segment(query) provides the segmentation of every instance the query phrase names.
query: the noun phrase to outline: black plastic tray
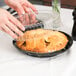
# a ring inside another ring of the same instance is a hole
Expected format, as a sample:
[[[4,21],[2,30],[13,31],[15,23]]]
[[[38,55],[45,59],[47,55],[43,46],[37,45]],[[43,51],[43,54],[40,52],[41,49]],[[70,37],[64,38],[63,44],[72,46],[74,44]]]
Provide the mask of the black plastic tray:
[[[13,40],[13,45],[20,51],[28,55],[33,56],[33,57],[45,58],[45,57],[52,57],[60,54],[65,52],[65,51],[68,51],[68,49],[70,49],[71,46],[72,46],[73,43],[73,40],[72,37],[66,33],[64,33],[65,32],[59,31],[60,32],[66,35],[68,39],[68,42],[67,45],[65,46],[66,47],[60,50],[51,53],[37,53],[37,52],[31,52],[31,51],[27,51],[27,50],[26,51],[19,48],[16,44],[16,40]],[[29,30],[29,28],[30,28],[30,31],[32,28],[28,27],[28,30]],[[37,26],[34,26],[34,27],[37,27]],[[40,27],[38,27],[39,29]],[[35,28],[33,28],[34,30]],[[40,25],[39,25],[40,26]]]

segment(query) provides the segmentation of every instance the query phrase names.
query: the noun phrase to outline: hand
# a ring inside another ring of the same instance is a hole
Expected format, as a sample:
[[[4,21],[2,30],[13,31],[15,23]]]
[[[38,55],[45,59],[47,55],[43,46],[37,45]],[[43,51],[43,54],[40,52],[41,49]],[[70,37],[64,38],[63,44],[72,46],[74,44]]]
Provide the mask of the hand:
[[[24,14],[28,13],[28,15],[26,15],[26,17],[27,19],[26,19],[27,21],[26,21],[28,25],[30,23],[30,20],[31,20],[31,23],[35,23],[36,22],[36,18],[35,15],[32,13],[35,12],[37,14],[37,11],[36,8],[28,1],[27,0],[5,0],[5,3],[10,6],[11,8],[13,8],[14,10],[16,10],[19,16],[23,15]],[[29,16],[30,16],[30,20],[29,20]],[[32,11],[34,11],[32,12]],[[31,10],[32,10],[32,11]]]
[[[14,38],[18,38],[16,37],[21,36],[24,34],[20,31],[22,30],[25,30],[24,26],[15,18],[8,12],[5,10],[0,8],[0,30],[6,32],[7,33]]]

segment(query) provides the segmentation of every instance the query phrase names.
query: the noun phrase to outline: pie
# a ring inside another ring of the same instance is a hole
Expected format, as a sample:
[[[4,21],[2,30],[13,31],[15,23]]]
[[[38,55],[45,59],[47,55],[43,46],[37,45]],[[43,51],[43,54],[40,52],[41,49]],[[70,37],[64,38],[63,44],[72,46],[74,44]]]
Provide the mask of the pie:
[[[67,39],[66,35],[65,35],[62,33],[58,31],[49,30],[41,29],[36,29],[34,30],[30,30],[25,32],[23,36],[18,38],[18,40],[16,42],[17,46],[21,49],[25,51],[28,51],[40,53],[45,53],[58,51],[64,48],[65,48],[65,47],[67,44],[68,43],[68,39]]]

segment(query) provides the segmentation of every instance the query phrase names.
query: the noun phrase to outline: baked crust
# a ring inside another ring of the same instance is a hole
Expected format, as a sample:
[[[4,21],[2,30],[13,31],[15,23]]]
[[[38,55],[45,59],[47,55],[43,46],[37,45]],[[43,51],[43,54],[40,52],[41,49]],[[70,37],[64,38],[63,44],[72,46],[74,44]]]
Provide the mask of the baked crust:
[[[23,50],[32,51],[32,52],[45,53],[57,51],[62,49],[65,48],[66,45],[68,41],[67,37],[62,33],[57,31],[48,30],[42,29],[36,29],[34,30],[26,31],[22,37],[20,37],[16,43],[17,43],[17,46]]]

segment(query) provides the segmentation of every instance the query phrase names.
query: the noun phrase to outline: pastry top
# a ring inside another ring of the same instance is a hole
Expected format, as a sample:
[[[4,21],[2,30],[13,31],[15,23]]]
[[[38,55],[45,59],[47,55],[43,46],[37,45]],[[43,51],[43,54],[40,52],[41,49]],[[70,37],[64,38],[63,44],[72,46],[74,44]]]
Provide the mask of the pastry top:
[[[52,33],[54,31],[49,30],[37,29],[34,30],[26,31],[23,36],[18,39],[19,41],[23,41],[23,38],[25,42],[26,39],[29,39],[41,37],[48,34],[49,32]]]
[[[62,33],[57,31],[50,30],[40,29],[36,29],[34,30],[26,31],[23,36],[19,38],[19,41],[17,41],[17,46],[23,50],[28,50],[29,51],[41,53],[45,53],[52,52],[60,50],[64,48],[68,42],[68,40],[66,36]]]

